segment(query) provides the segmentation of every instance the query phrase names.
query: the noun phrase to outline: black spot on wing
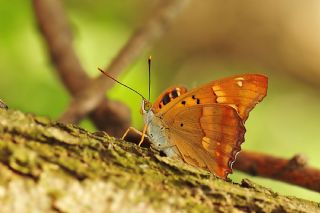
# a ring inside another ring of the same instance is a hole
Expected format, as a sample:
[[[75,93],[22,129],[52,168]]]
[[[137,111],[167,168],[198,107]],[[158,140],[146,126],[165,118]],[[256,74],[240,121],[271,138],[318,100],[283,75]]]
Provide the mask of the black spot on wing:
[[[162,107],[167,104],[174,99],[180,96],[180,91],[179,93],[180,89],[178,88],[176,88],[166,93],[162,98],[160,102],[161,106],[160,108],[160,105],[159,106],[160,109]]]
[[[171,92],[172,98],[175,98],[179,96],[179,95],[176,89]]]
[[[169,94],[168,93],[164,95],[162,99],[162,103],[165,105],[169,103],[171,100]]]

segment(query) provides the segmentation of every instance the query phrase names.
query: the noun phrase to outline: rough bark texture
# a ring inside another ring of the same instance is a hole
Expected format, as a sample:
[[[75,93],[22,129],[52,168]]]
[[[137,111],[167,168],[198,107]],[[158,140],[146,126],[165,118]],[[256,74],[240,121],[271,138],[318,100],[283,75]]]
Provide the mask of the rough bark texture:
[[[1,212],[164,212],[178,211],[183,212],[245,212],[320,212],[320,207],[317,203],[291,197],[282,196],[270,190],[246,180],[240,185],[223,181],[204,171],[196,169],[185,164],[162,156],[150,149],[141,148],[133,144],[110,137],[101,132],[95,133],[90,133],[76,126],[52,122],[45,118],[23,113],[17,111],[0,109],[0,200]]]

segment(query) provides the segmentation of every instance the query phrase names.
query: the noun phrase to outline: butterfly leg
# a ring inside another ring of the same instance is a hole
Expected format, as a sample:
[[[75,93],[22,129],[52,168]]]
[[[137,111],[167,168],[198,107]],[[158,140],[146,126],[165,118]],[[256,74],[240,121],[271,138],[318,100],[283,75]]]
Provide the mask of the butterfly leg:
[[[139,146],[141,146],[142,142],[143,143],[146,133],[147,127],[148,127],[146,123],[144,126],[144,128],[142,134],[141,140],[140,141],[138,145]]]
[[[143,132],[140,131],[133,127],[129,127],[125,132],[121,138],[122,140],[126,140],[140,144],[138,145],[140,146],[145,139],[149,140],[147,135],[145,133],[147,128],[145,126]],[[128,134],[131,132],[132,132],[132,134]]]
[[[142,135],[142,133],[138,130],[133,127],[129,127],[125,132],[121,138],[121,140],[124,140],[130,131],[132,131],[140,135]]]

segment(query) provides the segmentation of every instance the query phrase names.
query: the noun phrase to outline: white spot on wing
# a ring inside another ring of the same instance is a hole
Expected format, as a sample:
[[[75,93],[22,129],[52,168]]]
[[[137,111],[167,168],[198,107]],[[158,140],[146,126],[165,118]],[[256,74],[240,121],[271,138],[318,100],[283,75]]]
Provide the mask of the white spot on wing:
[[[238,77],[233,80],[235,80],[237,85],[240,87],[244,86],[243,85],[243,81],[246,80],[242,77]]]
[[[244,86],[243,85],[243,83],[240,79],[238,82],[237,80],[237,85],[240,87]]]

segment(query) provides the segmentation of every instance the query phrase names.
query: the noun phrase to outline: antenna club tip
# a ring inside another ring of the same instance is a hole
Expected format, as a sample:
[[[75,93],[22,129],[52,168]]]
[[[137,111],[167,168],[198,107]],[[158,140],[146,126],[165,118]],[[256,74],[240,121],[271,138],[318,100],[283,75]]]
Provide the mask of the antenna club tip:
[[[148,59],[150,62],[152,58],[151,54]]]

